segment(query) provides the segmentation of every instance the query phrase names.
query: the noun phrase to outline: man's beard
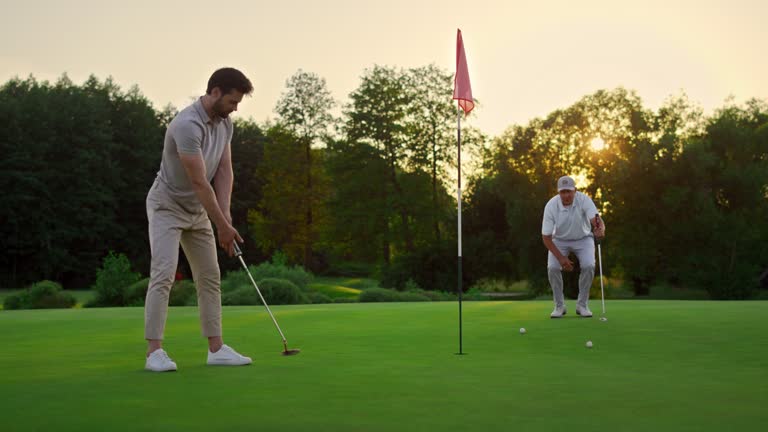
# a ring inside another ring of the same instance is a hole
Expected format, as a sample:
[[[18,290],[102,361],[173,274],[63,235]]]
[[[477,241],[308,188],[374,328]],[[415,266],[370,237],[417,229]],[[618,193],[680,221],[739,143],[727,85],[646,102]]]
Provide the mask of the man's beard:
[[[227,111],[224,109],[222,107],[217,100],[212,109],[215,115],[223,119],[226,119],[231,112],[232,111]]]

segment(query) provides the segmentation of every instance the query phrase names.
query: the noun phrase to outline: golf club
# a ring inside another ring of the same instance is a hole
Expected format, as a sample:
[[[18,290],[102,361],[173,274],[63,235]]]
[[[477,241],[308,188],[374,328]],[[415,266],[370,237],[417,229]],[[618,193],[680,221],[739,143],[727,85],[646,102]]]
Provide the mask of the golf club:
[[[242,252],[236,242],[234,242],[234,249],[235,253],[249,277],[261,300],[270,316],[281,337],[284,348],[281,355],[290,356],[299,354],[300,350],[298,349],[288,349],[287,341],[282,331],[262,294],[242,257]]]
[[[601,293],[602,309],[602,314],[599,320],[604,322],[607,321],[605,305],[604,287],[603,280],[602,260],[601,255],[601,245],[602,239],[595,238],[595,242],[597,246],[598,252],[598,257],[600,276]],[[599,227],[601,222],[600,216],[598,212],[595,218],[597,227]]]

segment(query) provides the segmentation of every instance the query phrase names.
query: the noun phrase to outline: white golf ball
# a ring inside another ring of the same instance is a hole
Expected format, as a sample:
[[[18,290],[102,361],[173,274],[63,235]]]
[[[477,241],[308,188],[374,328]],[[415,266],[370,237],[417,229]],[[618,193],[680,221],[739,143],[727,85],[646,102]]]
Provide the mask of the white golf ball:
[[[520,334],[524,334],[526,333],[526,329],[524,328],[520,328]]]
[[[586,343],[586,347],[588,348],[592,348],[593,346],[593,345],[592,341],[587,341]]]

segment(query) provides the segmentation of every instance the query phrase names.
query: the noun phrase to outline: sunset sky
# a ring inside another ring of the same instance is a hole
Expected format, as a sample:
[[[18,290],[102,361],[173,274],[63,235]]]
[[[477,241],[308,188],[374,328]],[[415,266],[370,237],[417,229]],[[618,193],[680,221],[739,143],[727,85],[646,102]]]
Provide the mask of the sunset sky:
[[[111,75],[124,89],[136,84],[158,108],[170,103],[180,108],[204,91],[209,74],[219,66],[240,67],[255,84],[254,98],[244,100],[239,115],[262,121],[275,116],[273,109],[287,78],[299,68],[320,74],[339,103],[346,103],[364,70],[376,64],[409,67],[433,63],[453,73],[456,28],[462,28],[474,95],[481,102],[471,121],[487,133],[495,136],[512,124],[520,124],[566,106],[597,89],[621,86],[637,90],[649,108],[656,108],[669,96],[684,91],[709,113],[732,94],[740,103],[750,97],[768,98],[768,2],[756,0],[642,1],[435,1],[401,0],[245,1],[210,2],[184,1],[34,0],[18,1],[0,0],[0,81],[31,75],[44,80],[56,80],[63,72],[79,84],[92,73],[102,79]]]

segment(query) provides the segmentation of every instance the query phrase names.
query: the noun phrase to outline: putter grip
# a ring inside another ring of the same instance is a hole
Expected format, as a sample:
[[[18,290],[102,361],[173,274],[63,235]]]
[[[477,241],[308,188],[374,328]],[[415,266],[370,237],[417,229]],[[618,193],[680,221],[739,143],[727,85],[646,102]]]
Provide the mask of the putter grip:
[[[242,252],[238,244],[237,245],[237,241],[234,241],[233,243],[235,254],[235,256],[241,256],[242,254]]]
[[[598,212],[595,216],[595,223],[597,228],[599,228],[601,223],[601,221],[599,213]],[[596,245],[600,245],[602,241],[602,238],[598,238],[597,236],[593,236]]]

